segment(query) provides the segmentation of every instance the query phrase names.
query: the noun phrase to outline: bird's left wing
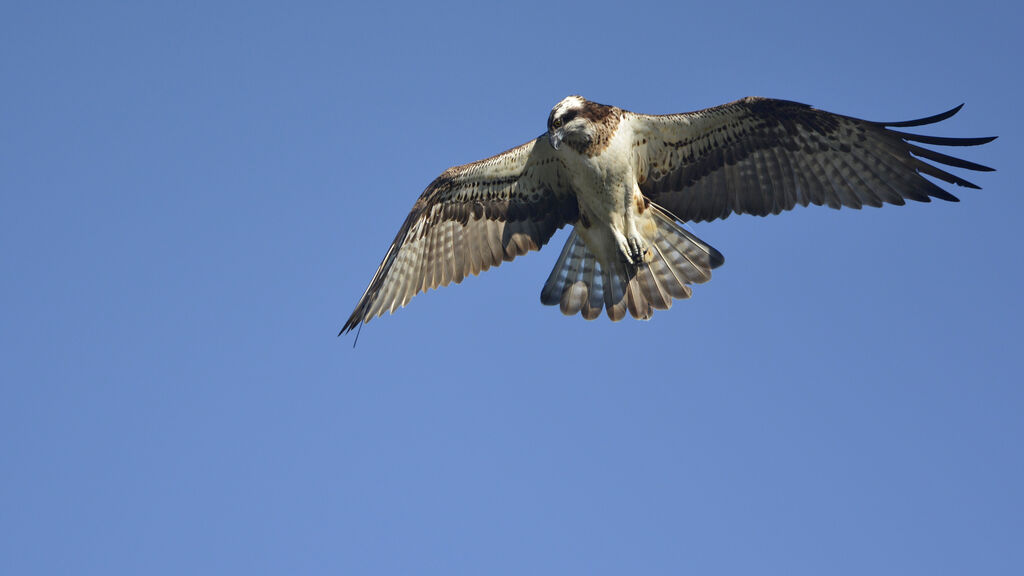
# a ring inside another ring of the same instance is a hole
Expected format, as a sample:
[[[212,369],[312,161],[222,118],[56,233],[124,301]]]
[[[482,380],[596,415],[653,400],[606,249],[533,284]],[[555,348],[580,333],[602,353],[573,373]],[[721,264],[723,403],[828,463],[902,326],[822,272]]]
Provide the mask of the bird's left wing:
[[[340,333],[345,333],[377,316],[404,306],[418,293],[454,282],[459,284],[469,273],[473,275],[533,250],[539,250],[559,228],[578,219],[578,204],[562,164],[544,137],[539,138],[488,159],[448,169],[428,186],[414,205],[368,287]]]
[[[990,171],[987,167],[921,147],[917,143],[946,146],[969,146],[987,143],[995,138],[952,138],[917,135],[892,129],[936,123],[955,114],[961,107],[931,117],[901,122],[872,122],[819,110],[801,103],[763,98],[747,98],[724,105],[689,113],[660,116],[629,114],[635,132],[634,153],[643,194],[685,221],[706,221],[744,213],[764,216],[808,204],[859,208],[865,205],[904,204],[906,200],[929,201],[931,197],[954,201],[958,199],[921,175],[927,175],[948,183],[973,188],[979,187],[928,162],[971,170]]]

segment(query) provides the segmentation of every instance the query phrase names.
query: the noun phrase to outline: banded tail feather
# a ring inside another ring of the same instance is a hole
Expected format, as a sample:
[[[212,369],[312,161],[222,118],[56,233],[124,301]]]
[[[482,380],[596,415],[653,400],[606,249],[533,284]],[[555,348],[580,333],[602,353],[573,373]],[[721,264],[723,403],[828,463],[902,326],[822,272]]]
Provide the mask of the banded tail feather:
[[[541,293],[541,302],[546,305],[558,305],[563,314],[572,316],[579,313],[587,320],[597,319],[603,307],[611,321],[623,320],[627,311],[634,318],[649,319],[655,310],[664,310],[670,308],[674,299],[685,299],[691,296],[690,284],[703,283],[711,279],[711,270],[724,263],[724,256],[683,228],[666,212],[652,204],[650,208],[655,226],[646,228],[645,239],[651,247],[650,261],[638,267],[621,261],[604,268],[574,229],[570,235]]]

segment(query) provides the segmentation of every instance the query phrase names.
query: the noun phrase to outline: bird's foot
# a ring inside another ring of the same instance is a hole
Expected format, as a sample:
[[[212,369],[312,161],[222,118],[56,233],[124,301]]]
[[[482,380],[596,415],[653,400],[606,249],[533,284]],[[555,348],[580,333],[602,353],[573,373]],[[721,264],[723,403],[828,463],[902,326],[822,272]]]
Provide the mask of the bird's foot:
[[[639,236],[630,236],[620,248],[625,258],[626,262],[638,266],[644,263],[649,263],[653,258],[653,254],[651,250]]]

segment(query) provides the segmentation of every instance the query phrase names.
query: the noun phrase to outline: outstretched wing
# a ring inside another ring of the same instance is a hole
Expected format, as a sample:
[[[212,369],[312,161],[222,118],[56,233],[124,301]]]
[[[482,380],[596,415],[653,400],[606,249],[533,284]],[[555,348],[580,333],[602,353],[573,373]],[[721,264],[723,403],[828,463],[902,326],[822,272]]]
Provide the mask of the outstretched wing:
[[[368,287],[340,333],[345,333],[377,316],[404,306],[418,293],[454,282],[459,284],[469,273],[473,275],[533,250],[539,250],[559,228],[578,219],[578,204],[561,163],[543,136],[488,159],[448,169],[425,189],[402,226]]]
[[[634,147],[643,193],[684,221],[707,221],[727,217],[730,213],[767,215],[809,204],[859,208],[864,205],[904,204],[906,199],[928,202],[931,196],[954,202],[958,199],[921,175],[928,175],[948,183],[973,188],[979,187],[922,160],[970,170],[989,171],[993,169],[917,146],[914,142],[946,146],[969,146],[987,143],[995,138],[950,138],[915,135],[890,129],[932,124],[951,117],[960,107],[935,116],[904,122],[872,122],[825,112],[797,102],[760,98],[748,98],[692,113],[658,116],[632,114],[637,139]]]

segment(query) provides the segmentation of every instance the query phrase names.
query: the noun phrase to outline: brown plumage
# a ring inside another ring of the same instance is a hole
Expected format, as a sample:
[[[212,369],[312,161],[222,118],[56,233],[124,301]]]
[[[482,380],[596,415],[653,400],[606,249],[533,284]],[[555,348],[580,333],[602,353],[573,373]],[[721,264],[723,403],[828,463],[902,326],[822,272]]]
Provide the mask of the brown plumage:
[[[629,314],[641,320],[691,294],[690,284],[705,282],[724,260],[721,254],[679,226],[678,221],[706,221],[738,214],[769,215],[806,204],[855,207],[957,198],[921,175],[970,189],[978,186],[923,160],[967,170],[987,171],[991,168],[926,149],[917,144],[972,147],[995,139],[918,136],[893,129],[937,123],[955,114],[960,107],[935,116],[904,122],[870,122],[823,111],[794,102],[753,97],[692,113],[657,116],[637,114],[572,96],[557,104],[548,117],[548,131],[537,139],[493,157],[445,171],[421,194],[341,333],[405,305],[417,293],[452,283],[544,246],[557,229],[569,224],[575,226],[541,294],[542,302],[593,320],[603,309],[613,321]]]
[[[912,121],[889,123],[870,122],[817,110],[801,103],[761,98],[750,98],[689,114],[643,117],[651,124],[653,136],[646,145],[648,168],[646,181],[640,187],[643,194],[685,221],[708,221],[734,214],[767,215],[810,204],[859,208],[887,203],[902,205],[908,199],[927,202],[933,197],[954,202],[958,199],[919,174],[925,174],[956,185],[972,188],[979,187],[911,155],[963,169],[987,171],[992,169],[922,148],[912,142],[949,146],[969,146],[987,143],[995,138],[942,138],[907,134],[889,128],[926,125],[947,119],[961,109],[962,105],[935,116]],[[686,134],[679,131],[680,123],[691,128]]]

